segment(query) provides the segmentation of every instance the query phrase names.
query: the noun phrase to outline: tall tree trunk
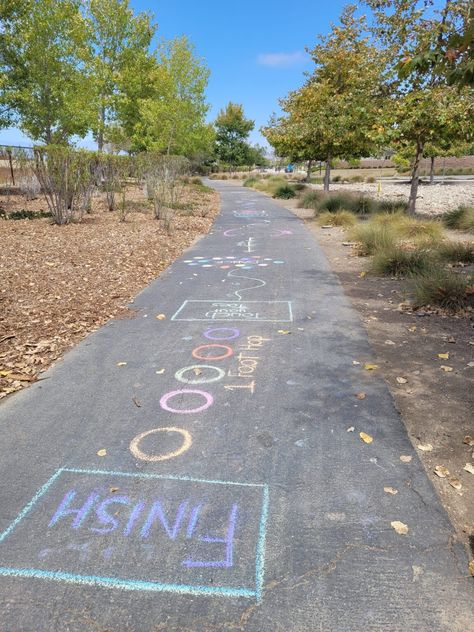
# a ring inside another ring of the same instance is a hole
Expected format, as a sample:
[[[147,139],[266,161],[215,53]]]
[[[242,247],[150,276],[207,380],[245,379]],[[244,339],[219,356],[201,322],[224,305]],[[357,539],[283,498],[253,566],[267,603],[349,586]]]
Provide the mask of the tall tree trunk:
[[[431,157],[430,172],[430,185],[434,184],[434,171],[435,157]]]
[[[97,138],[98,150],[99,152],[103,152],[104,140],[105,116],[105,106],[101,104],[99,112],[99,126]]]
[[[12,183],[14,187],[15,185],[15,181],[13,165],[12,158],[12,154],[11,150],[7,149],[7,152],[10,169],[12,179]]]
[[[323,187],[325,192],[329,192],[330,178],[330,166],[331,156],[332,155],[328,154],[325,165],[324,183],[324,187]]]
[[[413,165],[411,182],[410,193],[408,204],[408,214],[413,215],[415,214],[416,207],[416,203],[419,181],[419,175],[420,165],[423,149],[424,144],[418,139],[416,146],[416,152],[414,161]]]
[[[307,170],[306,182],[308,182],[309,184],[311,177],[311,170],[313,162],[311,159],[309,161],[308,159]]]

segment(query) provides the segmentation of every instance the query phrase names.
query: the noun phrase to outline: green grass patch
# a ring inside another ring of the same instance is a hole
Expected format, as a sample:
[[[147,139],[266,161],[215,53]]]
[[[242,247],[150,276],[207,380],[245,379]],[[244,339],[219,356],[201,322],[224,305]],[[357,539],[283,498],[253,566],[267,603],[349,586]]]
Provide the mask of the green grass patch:
[[[372,255],[379,251],[389,251],[395,248],[397,240],[397,236],[392,226],[381,223],[367,222],[355,226],[350,233],[350,238],[358,243],[358,250],[360,255],[365,256]]]
[[[289,185],[285,184],[287,185],[282,185],[277,188],[273,194],[274,199],[275,198],[282,199],[289,199],[294,198],[296,197],[296,193],[293,187]]]
[[[316,211],[319,207],[319,203],[324,196],[323,192],[319,190],[311,190],[303,194],[299,200],[298,204],[298,208],[312,209]]]
[[[434,258],[432,251],[421,249],[415,249],[413,250],[402,247],[398,244],[386,250],[378,250],[375,254],[372,261],[372,269],[376,274],[400,277],[427,273],[433,264]]]
[[[316,217],[318,224],[323,225],[329,225],[342,227],[347,228],[353,227],[357,222],[356,218],[353,213],[344,210],[333,213],[327,211],[317,215]]]
[[[427,272],[413,278],[414,302],[415,306],[419,307],[426,306],[438,306],[452,312],[456,312],[465,309],[474,307],[474,275],[464,275],[440,267],[435,266]]]
[[[471,242],[453,242],[444,242],[438,247],[437,252],[440,258],[445,261],[453,263],[463,263],[467,264],[474,263],[474,244]]]

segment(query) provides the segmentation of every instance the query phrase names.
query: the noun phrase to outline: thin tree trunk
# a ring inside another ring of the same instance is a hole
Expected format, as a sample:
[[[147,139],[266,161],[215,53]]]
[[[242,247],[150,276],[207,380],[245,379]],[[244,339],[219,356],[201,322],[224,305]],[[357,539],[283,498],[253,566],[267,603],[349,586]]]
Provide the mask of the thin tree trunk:
[[[410,193],[408,204],[408,214],[413,215],[415,214],[416,207],[416,203],[419,181],[419,172],[421,159],[423,151],[423,143],[418,140],[417,142],[415,159],[413,165],[411,182]]]
[[[309,161],[308,159],[307,170],[306,182],[308,182],[309,184],[311,177],[311,170],[313,162],[311,159]]]
[[[13,186],[15,186],[15,181],[13,165],[12,158],[12,152],[9,150],[7,150],[7,152],[9,163],[12,180]]]
[[[103,151],[104,141],[105,114],[105,107],[101,104],[99,112],[99,127],[97,139],[98,149],[99,153]]]
[[[328,154],[327,159],[325,165],[324,186],[324,190],[325,192],[329,192],[330,179],[330,164],[331,156],[332,155]]]
[[[435,157],[431,157],[430,172],[430,185],[433,185],[434,183],[434,171]]]

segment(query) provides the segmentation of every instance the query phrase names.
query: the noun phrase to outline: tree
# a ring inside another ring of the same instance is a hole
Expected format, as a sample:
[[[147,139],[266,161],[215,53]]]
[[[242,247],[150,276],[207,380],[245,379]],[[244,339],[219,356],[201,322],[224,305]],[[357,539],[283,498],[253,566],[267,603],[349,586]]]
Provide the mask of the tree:
[[[448,0],[441,11],[433,10],[429,3],[418,0],[364,0],[374,11],[373,33],[387,50],[388,62],[384,71],[384,83],[390,93],[386,110],[384,132],[388,138],[406,150],[409,146],[413,147],[411,182],[408,211],[415,214],[418,187],[420,162],[427,143],[436,144],[439,137],[453,132],[453,127],[448,122],[443,110],[447,102],[447,75],[439,71],[440,51],[447,41],[456,36],[460,17],[467,15],[469,2],[461,0],[455,3]],[[472,110],[472,97],[467,93],[456,108],[462,115],[460,121],[454,122],[459,140],[466,133],[467,127],[461,124],[465,119],[465,115]]]
[[[219,159],[232,167],[248,164],[249,154],[249,146],[246,141],[250,133],[254,128],[254,120],[246,119],[245,117],[242,105],[229,102],[225,109],[220,110],[215,122],[216,134],[216,139],[215,143],[216,153]]]
[[[139,107],[140,118],[135,127],[133,135],[134,146],[141,149],[154,149],[163,153],[188,156],[196,152],[209,150],[213,137],[212,128],[206,124],[205,119],[208,108],[205,98],[205,92],[209,76],[209,71],[204,64],[203,60],[195,56],[193,47],[185,36],[161,44],[153,79],[154,91],[148,98],[141,100]]]
[[[86,32],[84,20],[80,12],[80,0],[14,0],[2,3],[1,15],[0,66],[2,77],[0,83],[0,107],[5,123],[16,123],[31,139],[48,143],[66,143],[74,135],[85,136],[90,125],[91,114],[88,82],[84,70],[84,61],[86,57]]]
[[[369,155],[374,148],[376,136],[373,131],[380,113],[381,96],[380,89],[381,67],[383,67],[383,53],[370,43],[364,33],[366,26],[365,17],[355,18],[355,6],[349,5],[342,13],[339,26],[333,26],[330,35],[320,37],[320,41],[310,52],[316,67],[304,86],[287,97],[281,103],[285,116],[265,130],[267,137],[280,154],[283,150],[291,159],[316,160],[326,160],[324,190],[329,190],[331,160],[335,158],[354,158]]]
[[[142,79],[151,65],[149,47],[155,31],[150,15],[144,13],[134,14],[127,0],[87,0],[85,9],[90,47],[88,66],[90,81],[88,92],[92,90],[94,102],[95,120],[92,129],[97,142],[99,151],[102,151],[108,127],[117,122],[118,111],[122,106],[122,113],[128,111],[128,117],[133,118],[132,111],[138,97],[142,97],[147,85]],[[138,81],[132,82],[131,77],[137,77]]]

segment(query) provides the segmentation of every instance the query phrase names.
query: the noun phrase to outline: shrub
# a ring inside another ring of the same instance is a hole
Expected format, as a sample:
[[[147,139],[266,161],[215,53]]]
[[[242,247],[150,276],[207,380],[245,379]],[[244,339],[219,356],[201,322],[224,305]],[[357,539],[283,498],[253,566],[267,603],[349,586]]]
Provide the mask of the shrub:
[[[465,211],[462,218],[460,222],[460,229],[474,234],[474,207],[468,207]]]
[[[342,177],[341,175],[337,175],[331,178],[331,182],[336,183],[338,183],[342,181]]]
[[[40,210],[41,211],[36,211],[28,210],[24,209],[12,212],[7,214],[4,209],[0,208],[0,218],[10,220],[21,220],[26,219],[31,220],[49,217],[52,217],[51,213]]]
[[[372,269],[378,274],[401,277],[414,274],[419,274],[427,272],[430,268],[433,262],[433,255],[430,251],[423,249],[410,250],[399,246],[395,246],[385,251],[379,250],[374,256],[372,263]]]
[[[396,234],[391,226],[372,222],[368,222],[357,226],[350,232],[350,238],[359,243],[359,254],[363,256],[375,254],[378,251],[388,251],[394,248],[396,243]]]
[[[307,185],[303,183],[299,182],[294,184],[293,183],[293,187],[296,192],[301,192],[306,190],[307,189]]]
[[[320,201],[324,196],[324,192],[317,190],[312,190],[305,193],[300,199],[298,203],[298,208],[301,208],[317,210],[319,206]]]
[[[474,244],[469,242],[445,242],[439,246],[438,251],[437,251],[439,255],[443,260],[454,263],[474,263]]]
[[[357,221],[353,213],[346,211],[340,211],[333,213],[327,211],[317,216],[317,220],[320,225],[328,225],[344,227],[351,227],[355,225]]]
[[[296,197],[296,193],[293,187],[289,185],[283,185],[278,187],[275,191],[273,195],[274,198],[285,199],[290,199]]]
[[[322,199],[319,205],[319,210],[324,211],[335,212],[346,209],[346,210],[350,209],[353,202],[353,196],[349,193],[336,193],[327,195]]]
[[[450,311],[456,311],[474,306],[474,275],[462,275],[455,272],[446,270],[441,267],[433,267],[429,272],[415,277],[413,284],[414,289],[415,305],[419,307],[429,305],[434,305],[439,306]]]
[[[359,183],[363,182],[363,177],[359,175],[354,175],[356,176],[351,176],[349,179],[350,182],[355,183]]]
[[[349,209],[353,212],[360,215],[364,215],[372,213],[376,207],[376,202],[373,198],[363,195],[358,196],[353,196],[350,202]]]
[[[257,177],[251,176],[249,177],[248,177],[244,180],[243,185],[245,187],[253,187],[258,181]]]
[[[374,183],[376,182],[376,178],[372,176],[370,176],[365,179],[365,181],[368,183]]]
[[[191,177],[190,183],[194,185],[203,185],[202,179],[199,177],[193,177],[192,179]]]
[[[398,232],[401,237],[409,239],[426,241],[430,242],[439,241],[443,238],[443,231],[442,226],[439,222],[431,220],[421,220],[405,217],[398,220],[397,227]]]
[[[442,220],[444,224],[447,228],[454,229],[460,229],[461,222],[469,207],[464,206],[460,206],[457,208],[451,210],[444,214]]]
[[[387,213],[397,213],[401,211],[408,211],[408,202],[404,200],[386,199],[378,201],[376,210],[380,212]]]

